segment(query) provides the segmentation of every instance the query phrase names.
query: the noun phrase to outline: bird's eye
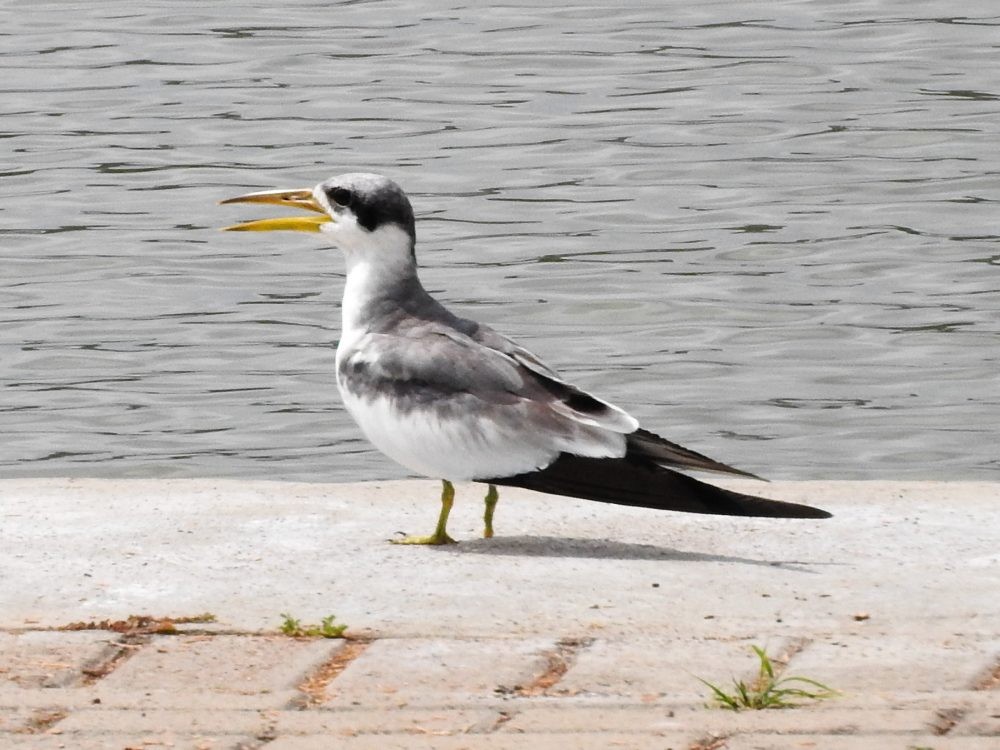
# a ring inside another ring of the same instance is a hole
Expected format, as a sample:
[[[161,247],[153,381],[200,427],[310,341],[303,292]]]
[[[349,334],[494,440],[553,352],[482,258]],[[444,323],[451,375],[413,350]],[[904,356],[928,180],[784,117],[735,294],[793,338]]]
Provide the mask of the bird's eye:
[[[330,200],[340,206],[346,207],[351,205],[354,197],[352,192],[348,189],[340,187],[334,187],[327,191],[327,195]]]

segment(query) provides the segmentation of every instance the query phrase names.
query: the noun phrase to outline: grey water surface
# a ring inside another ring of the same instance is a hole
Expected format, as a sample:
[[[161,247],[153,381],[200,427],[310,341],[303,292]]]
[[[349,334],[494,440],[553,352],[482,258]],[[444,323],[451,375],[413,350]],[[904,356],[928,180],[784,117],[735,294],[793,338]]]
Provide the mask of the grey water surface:
[[[215,203],[252,189],[308,186],[342,171],[380,171],[402,183],[416,206],[424,283],[448,304],[517,338],[580,384],[634,412],[648,428],[722,460],[773,478],[1000,479],[1000,5],[994,2],[584,2],[558,6],[529,2],[92,2],[2,3],[0,37],[0,476],[224,476],[332,481],[404,476],[405,472],[370,449],[339,404],[333,374],[343,263],[318,237],[296,234],[225,234],[219,226],[280,212]]]

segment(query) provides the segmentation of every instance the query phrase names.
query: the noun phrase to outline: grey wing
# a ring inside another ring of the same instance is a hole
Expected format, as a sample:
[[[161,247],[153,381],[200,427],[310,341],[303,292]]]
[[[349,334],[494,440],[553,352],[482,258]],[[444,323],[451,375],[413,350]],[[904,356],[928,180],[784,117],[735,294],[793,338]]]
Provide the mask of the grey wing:
[[[529,368],[538,373],[553,379],[562,380],[557,372],[534,354],[511,339],[499,333],[486,325],[476,323],[468,335],[471,339],[484,346],[495,351],[503,353],[516,358]]]
[[[541,377],[558,384],[572,393],[566,395],[566,401],[575,403],[581,411],[586,411],[585,405],[591,400],[596,408],[605,412],[605,421],[613,414],[619,418],[617,429],[628,434],[627,445],[627,455],[643,457],[659,465],[699,471],[707,471],[759,478],[755,475],[735,468],[677,444],[639,427],[638,421],[617,407],[596,398],[563,381],[557,373],[533,354],[510,339],[485,326],[481,326],[472,334],[475,338],[491,348],[504,352]]]
[[[339,365],[340,386],[363,398],[365,393],[391,392],[401,412],[425,409],[450,420],[488,420],[493,429],[545,446],[550,461],[562,450],[584,455],[617,456],[625,454],[624,435],[634,431],[639,423],[626,413],[560,380],[531,354],[507,340],[498,343],[503,349],[491,347],[489,338],[481,342],[448,325],[423,320],[408,330],[367,334],[363,345],[345,355]]]
[[[530,351],[488,327],[480,325],[469,337],[490,350],[504,354],[533,375],[536,381],[556,397],[553,408],[567,410],[572,418],[621,433],[632,433],[640,427],[637,420],[619,407],[597,398],[567,382],[552,368]]]

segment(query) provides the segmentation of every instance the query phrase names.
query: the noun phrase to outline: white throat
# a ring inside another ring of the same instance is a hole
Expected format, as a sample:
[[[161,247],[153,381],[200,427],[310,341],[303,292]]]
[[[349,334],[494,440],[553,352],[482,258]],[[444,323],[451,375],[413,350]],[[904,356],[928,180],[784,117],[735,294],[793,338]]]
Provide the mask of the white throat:
[[[342,305],[342,342],[363,334],[365,326],[362,313],[371,302],[385,297],[401,282],[416,276],[416,265],[409,235],[396,225],[386,225],[370,233],[358,228],[348,233],[350,237],[342,237],[333,232],[335,242],[345,253],[347,274]]]

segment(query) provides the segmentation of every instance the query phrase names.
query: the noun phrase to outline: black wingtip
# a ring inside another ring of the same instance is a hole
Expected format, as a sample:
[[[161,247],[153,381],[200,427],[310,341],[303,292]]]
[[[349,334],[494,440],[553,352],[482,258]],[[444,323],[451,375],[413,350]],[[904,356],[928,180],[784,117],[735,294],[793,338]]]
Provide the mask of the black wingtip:
[[[627,457],[633,458],[647,459],[662,466],[675,468],[681,470],[704,471],[735,475],[765,481],[762,477],[715,460],[707,456],[670,441],[644,428],[640,428],[627,435]]]
[[[806,519],[823,519],[833,516],[828,511],[802,504],[774,500],[741,493],[711,485],[646,460],[586,458],[563,453],[552,464],[540,470],[511,477],[480,480],[500,485],[521,487],[542,492],[622,505],[705,514],[756,517]]]
[[[811,514],[802,516],[801,517],[805,518],[824,519],[833,517],[833,514],[825,510],[809,506],[799,506],[811,510]]]
[[[833,514],[823,509],[798,503],[770,500],[747,495],[741,497],[762,501],[775,506],[776,513],[751,513],[743,514],[750,516],[797,519],[812,519],[819,520],[833,517]]]

